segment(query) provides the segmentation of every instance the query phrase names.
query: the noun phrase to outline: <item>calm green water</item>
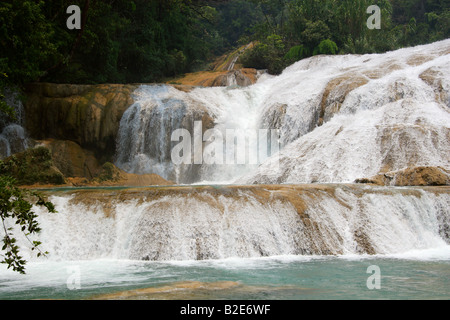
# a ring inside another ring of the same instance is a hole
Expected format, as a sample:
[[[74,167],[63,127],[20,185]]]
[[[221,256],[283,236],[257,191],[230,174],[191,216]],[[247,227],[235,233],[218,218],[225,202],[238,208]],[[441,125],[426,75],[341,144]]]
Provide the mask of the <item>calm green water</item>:
[[[417,259],[388,257],[304,257],[285,256],[278,257],[251,259],[231,259],[211,261],[163,262],[153,262],[108,260],[57,262],[48,261],[29,263],[26,275],[19,275],[5,269],[0,269],[0,299],[81,299],[106,298],[101,295],[141,288],[154,288],[151,294],[128,297],[132,299],[237,299],[241,300],[252,299],[261,300],[290,299],[300,300],[307,299],[450,299],[450,260],[446,258]],[[377,275],[367,272],[368,267],[374,265],[379,267],[380,289],[369,289],[367,285],[368,278]],[[185,286],[186,281],[199,281],[203,283],[200,287]],[[231,286],[221,286],[222,281],[233,281]]]

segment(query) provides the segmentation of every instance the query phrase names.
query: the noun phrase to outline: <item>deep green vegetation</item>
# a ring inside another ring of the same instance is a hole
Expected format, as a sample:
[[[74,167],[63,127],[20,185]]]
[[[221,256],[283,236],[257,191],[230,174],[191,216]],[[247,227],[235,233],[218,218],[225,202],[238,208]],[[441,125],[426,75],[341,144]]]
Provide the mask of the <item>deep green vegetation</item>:
[[[0,70],[9,75],[11,82],[21,82],[41,80],[56,82],[87,83],[118,82],[150,82],[198,67],[208,59],[214,42],[213,37],[207,34],[207,27],[214,12],[212,8],[193,1],[170,0],[160,1],[134,0],[95,0],[66,0],[54,1],[9,0],[0,2],[0,41],[2,48],[0,63]],[[82,13],[80,30],[70,30],[65,26],[69,15],[65,12],[69,5],[79,5]]]
[[[33,205],[44,206],[50,212],[54,213],[56,212],[53,204],[45,200],[39,193],[18,188],[14,179],[0,175],[0,219],[2,232],[4,235],[2,239],[3,244],[0,253],[3,258],[0,262],[5,264],[14,271],[24,274],[26,261],[20,254],[20,249],[17,243],[16,235],[20,233],[30,242],[31,251],[36,251],[38,257],[47,253],[40,250],[41,241],[29,239],[31,235],[37,234],[41,231],[38,221],[36,220],[37,216],[33,211]],[[14,230],[13,225],[17,226]]]
[[[241,59],[246,67],[265,68],[271,73],[279,73],[288,65],[303,58],[318,54],[355,53],[361,54],[368,53],[384,52],[402,47],[428,43],[448,38],[450,34],[450,0],[302,0],[263,0],[259,1],[253,0],[256,6],[263,14],[265,18],[253,26],[254,33],[252,38],[258,44]],[[370,5],[377,5],[381,10],[381,29],[369,29],[366,23],[370,15],[366,11]]]
[[[165,78],[191,71],[206,69],[212,58],[225,52],[240,43],[255,41],[256,45],[242,60],[245,66],[268,69],[276,74],[293,61],[316,54],[380,52],[406,46],[421,44],[447,38],[449,34],[450,18],[449,0],[231,0],[95,0],[67,0],[49,1],[27,0],[5,0],[0,3],[0,74],[3,81],[19,85],[31,81],[67,82],[72,83],[123,83],[160,81]],[[380,30],[369,30],[365,24],[369,15],[365,11],[370,4],[377,4],[382,10],[382,25]],[[66,27],[67,7],[74,4],[81,8],[81,30],[70,30]]]
[[[120,177],[120,173],[118,169],[111,162],[107,162],[102,165],[102,169],[101,171],[94,180],[95,181],[99,182],[110,181],[116,181],[121,178]]]
[[[37,147],[28,149],[22,152],[17,153],[7,158],[0,161],[0,176],[9,176],[13,177],[18,185],[31,185],[36,183],[51,184],[61,184],[65,183],[65,179],[62,173],[54,166],[51,154],[49,149],[45,147]]]

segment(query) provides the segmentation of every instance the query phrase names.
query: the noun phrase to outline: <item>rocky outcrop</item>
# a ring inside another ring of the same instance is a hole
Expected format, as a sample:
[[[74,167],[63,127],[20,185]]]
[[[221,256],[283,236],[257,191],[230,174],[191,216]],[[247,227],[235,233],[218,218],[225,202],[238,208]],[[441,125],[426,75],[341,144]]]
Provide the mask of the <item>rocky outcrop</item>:
[[[0,174],[11,176],[16,179],[19,185],[30,188],[46,186],[47,187],[70,186],[142,186],[165,185],[173,185],[174,183],[166,180],[156,174],[145,174],[141,175],[128,173],[116,167],[113,163],[107,162],[101,166],[92,152],[82,148],[77,143],[67,140],[52,140],[34,141],[36,146],[23,151],[1,160],[0,170]]]
[[[31,148],[13,155],[2,160],[2,164],[0,167],[0,175],[5,175],[13,177],[19,185],[48,184],[57,185],[61,185],[66,183],[65,177],[57,167],[53,164],[50,150],[44,147],[38,147],[36,148]]]
[[[244,86],[242,87],[248,86],[256,82],[257,78],[257,71],[254,69],[241,69],[239,70],[229,71],[225,74],[219,76],[212,81],[211,86],[233,86],[231,85]]]
[[[445,74],[437,68],[433,67],[427,69],[419,75],[420,79],[429,85],[433,89],[435,93],[435,97],[436,101],[440,101],[450,107],[450,100],[448,92],[449,91],[448,84],[446,89],[446,75],[448,78],[448,74]]]
[[[450,171],[440,167],[436,167],[418,166],[396,171],[392,171],[379,174],[369,178],[364,178],[355,180],[356,183],[364,183],[387,186],[439,186],[450,185]]]
[[[264,291],[270,289],[265,287],[264,288],[245,286],[239,282],[229,281],[208,282],[192,281],[183,281],[167,285],[140,289],[127,290],[109,294],[103,294],[92,297],[93,300],[165,300],[202,299],[211,299],[211,293],[223,292],[221,294],[235,294],[234,290],[238,289],[241,292],[249,292],[246,294],[255,294],[256,290]]]
[[[82,148],[75,142],[67,140],[57,140],[51,139],[49,140],[37,141],[38,144],[47,147],[51,152],[54,165],[68,178],[73,178],[77,177],[81,178],[92,179],[98,175],[101,169],[100,165],[93,152]]]
[[[75,142],[83,148],[94,152],[100,163],[109,160],[115,152],[115,141],[121,117],[125,111],[133,102],[132,94],[137,85],[118,85],[114,84],[92,85],[79,85],[37,83],[29,85],[26,89],[27,98],[24,105],[25,113],[25,128],[31,137],[38,140],[48,139],[67,140]]]
[[[319,115],[318,125],[322,125],[324,122],[328,121],[336,114],[340,111],[340,107],[344,102],[348,94],[352,91],[368,83],[368,79],[361,75],[357,75],[350,73],[337,77],[329,81],[326,86],[322,94],[320,116]]]
[[[260,74],[256,69],[248,68],[243,68],[241,69],[226,71],[205,71],[187,74],[180,78],[171,80],[166,84],[174,85],[177,89],[181,84],[184,88],[191,87],[214,87],[233,86],[233,85],[245,87],[255,83],[257,80]]]

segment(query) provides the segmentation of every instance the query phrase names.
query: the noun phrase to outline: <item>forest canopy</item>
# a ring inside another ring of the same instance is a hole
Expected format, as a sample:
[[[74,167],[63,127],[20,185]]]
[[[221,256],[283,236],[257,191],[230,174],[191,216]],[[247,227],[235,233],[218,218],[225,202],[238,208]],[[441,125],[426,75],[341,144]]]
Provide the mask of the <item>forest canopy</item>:
[[[368,53],[385,51],[449,38],[450,14],[450,0],[227,0],[153,0],[60,0],[50,1],[28,0],[5,0],[0,3],[0,68],[1,84],[21,85],[33,81],[76,83],[134,83],[157,82],[183,73],[207,69],[212,59],[240,45],[253,42],[254,46],[241,59],[242,66],[264,69],[275,75],[295,61],[317,54]],[[81,10],[82,29],[69,30],[65,24],[69,16],[65,10],[71,5],[77,5]],[[381,29],[367,29],[367,7],[374,4],[381,8]]]

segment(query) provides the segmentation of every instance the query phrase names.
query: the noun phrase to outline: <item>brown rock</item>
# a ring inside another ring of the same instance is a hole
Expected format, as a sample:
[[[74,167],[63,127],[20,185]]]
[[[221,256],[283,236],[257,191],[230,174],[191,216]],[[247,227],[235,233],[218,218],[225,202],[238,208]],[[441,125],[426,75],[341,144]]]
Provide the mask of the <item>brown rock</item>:
[[[111,163],[105,163],[102,168],[97,177],[88,183],[84,182],[78,183],[86,185],[117,186],[140,186],[163,185],[173,185],[174,183],[170,181],[164,179],[156,174],[131,174],[124,171],[117,167]]]
[[[356,183],[366,183],[378,185],[393,186],[435,186],[450,185],[450,171],[444,168],[440,167],[416,166],[418,167],[412,167],[397,171],[392,171],[379,174],[370,178],[364,178],[355,180]]]
[[[54,165],[63,173],[65,177],[80,177],[90,179],[94,178],[99,172],[101,168],[93,152],[84,149],[74,142],[66,140],[57,140],[49,139],[51,140],[40,141],[38,142],[50,149]]]
[[[429,61],[433,59],[433,56],[421,54],[415,54],[408,58],[409,59],[405,62],[409,65],[412,66],[417,66]]]
[[[441,167],[412,167],[414,168],[409,168],[396,172],[393,183],[397,186],[429,186],[446,185],[450,185],[450,171],[445,169]]]
[[[401,70],[402,68],[400,65],[395,62],[391,62],[393,63],[388,63],[385,65],[381,66],[378,68],[371,69],[363,71],[364,75],[371,79],[378,79],[383,77],[397,70]]]
[[[421,79],[431,87],[432,87],[435,93],[435,97],[436,101],[439,101],[450,106],[450,102],[449,97],[447,92],[444,88],[443,83],[445,76],[442,72],[432,67],[426,70],[419,75],[420,80]]]
[[[36,83],[29,85],[26,89],[27,99],[25,105],[25,126],[30,136],[37,140],[48,139],[69,140],[77,143],[83,148],[94,151],[101,161],[107,161],[115,153],[115,141],[121,118],[126,109],[133,103],[132,94],[137,85],[104,84],[100,85],[79,85]]]
[[[196,86],[207,87],[228,86],[232,84],[235,84],[239,86],[248,86],[255,83],[257,79],[257,70],[250,68],[242,68],[242,69],[227,71],[205,71],[193,73],[189,73],[180,78],[168,81],[167,84],[172,85],[182,91],[189,91]]]
[[[339,112],[341,106],[344,102],[348,94],[355,89],[368,83],[368,79],[362,75],[355,75],[350,73],[338,77],[333,79],[329,81],[322,95],[321,108],[319,119],[319,124],[320,126],[323,122],[327,122],[335,113]]]
[[[226,86],[233,85],[244,86],[248,86],[252,84],[256,81],[256,69],[245,69],[245,71],[239,70],[230,71],[224,74],[222,74],[217,77],[212,81],[211,86]],[[254,72],[250,71],[253,70]]]

